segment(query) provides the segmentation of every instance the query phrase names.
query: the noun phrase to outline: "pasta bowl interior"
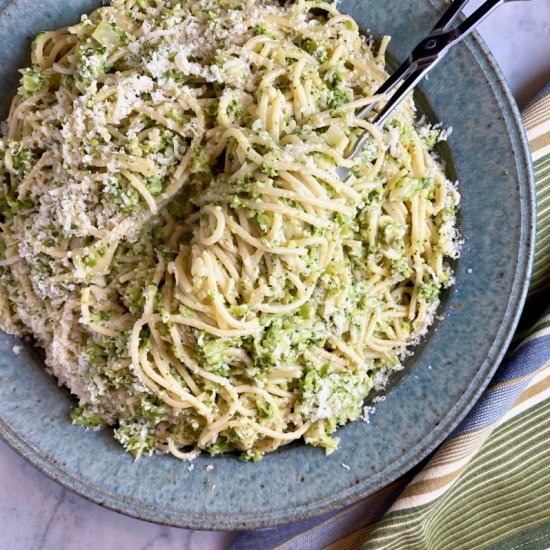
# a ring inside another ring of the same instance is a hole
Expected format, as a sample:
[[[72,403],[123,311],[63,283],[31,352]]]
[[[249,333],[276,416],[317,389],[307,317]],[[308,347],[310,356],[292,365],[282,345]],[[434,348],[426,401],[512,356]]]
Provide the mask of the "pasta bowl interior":
[[[202,17],[206,26],[195,31],[194,40],[204,40],[206,27],[221,37],[217,13],[201,1],[156,16],[156,28],[141,23],[148,8],[136,3],[127,21],[87,19],[59,40],[59,52],[79,40],[78,54],[59,60],[52,73],[39,70],[58,35],[44,34],[34,42],[33,68],[25,71],[9,124],[4,164],[18,183],[18,203],[4,212],[5,264],[12,275],[5,286],[3,326],[12,333],[34,335],[45,349],[48,367],[82,400],[72,419],[83,425],[115,424],[115,438],[136,456],[164,450],[192,464],[157,455],[134,462],[119,451],[106,430],[86,434],[67,422],[72,403],[36,365],[40,362],[28,347],[4,336],[1,426],[7,440],[48,473],[88,497],[131,515],[173,524],[209,528],[269,525],[313,515],[350,501],[391,480],[433,448],[463,416],[488,379],[509,338],[525,288],[531,253],[532,185],[524,138],[506,89],[486,53],[475,40],[459,50],[426,84],[420,104],[433,123],[441,119],[455,130],[437,152],[445,160],[447,178],[424,147],[439,131],[394,120],[396,140],[366,125],[373,141],[354,167],[348,187],[326,175],[331,162],[345,162],[340,156],[356,124],[340,115],[359,85],[374,87],[383,76],[380,60],[367,50],[354,50],[353,76],[332,70],[330,58],[346,55],[346,43],[332,47],[310,37],[307,21],[260,12],[272,26],[257,21],[247,46],[250,63],[272,67],[259,75],[257,96],[247,95],[247,83],[233,66],[243,57],[224,59],[219,48],[206,71],[199,56],[206,49],[169,51],[161,39],[179,19]],[[405,7],[377,2],[340,4],[339,9],[379,36],[391,33],[393,52],[401,58],[434,14],[432,5],[420,0]],[[280,446],[303,435],[307,442],[334,451],[334,428],[360,416],[363,397],[417,339],[437,312],[437,321],[376,406],[376,414],[338,430],[339,448],[328,456],[299,444]],[[0,15],[0,38],[12,51],[25,52],[24,36],[40,29],[30,13],[15,40],[9,33],[10,21],[31,9],[26,3],[9,4]],[[178,71],[209,81],[182,97],[153,83],[162,72],[175,86]],[[449,180],[461,181],[461,232],[464,243],[460,262],[446,268],[445,257],[456,257],[452,210],[459,198]],[[2,64],[2,104],[7,106],[17,83],[16,68],[26,64],[15,55]],[[54,1],[45,8],[55,29],[96,6],[82,2],[63,15]],[[98,374],[78,376],[104,360],[112,346],[116,367],[103,381]],[[325,82],[302,78],[304,50],[323,71]],[[37,215],[25,218],[25,208],[40,182],[48,188]],[[337,24],[351,41],[356,23],[336,15],[324,21],[326,34]],[[43,99],[53,84],[59,89],[38,116],[25,114],[26,105]],[[134,33],[158,36],[160,45],[143,53]],[[389,183],[390,200],[377,210],[379,177]],[[214,455],[236,449],[247,462],[198,454],[203,449]],[[118,82],[99,77],[111,63],[121,70]],[[457,286],[444,292],[436,313],[434,299],[454,275]],[[29,306],[27,277],[39,279]],[[98,211],[93,196],[108,197],[106,211]],[[269,42],[276,39],[288,49],[270,54]],[[284,94],[270,84],[275,79],[290,83]],[[447,84],[459,72],[461,93]],[[129,76],[143,62],[148,76]],[[186,177],[193,191],[177,196]],[[32,148],[49,149],[36,163]],[[46,140],[41,125],[54,118]],[[113,45],[128,44],[124,58]],[[419,232],[414,225],[434,212]],[[295,10],[318,8],[299,2]],[[410,234],[399,228],[411,219]],[[456,102],[468,89],[468,103]],[[222,166],[212,164],[225,151]],[[71,116],[59,114],[71,104]],[[52,189],[60,184],[60,201]],[[81,212],[71,210],[80,199]],[[388,46],[383,38],[375,50]]]

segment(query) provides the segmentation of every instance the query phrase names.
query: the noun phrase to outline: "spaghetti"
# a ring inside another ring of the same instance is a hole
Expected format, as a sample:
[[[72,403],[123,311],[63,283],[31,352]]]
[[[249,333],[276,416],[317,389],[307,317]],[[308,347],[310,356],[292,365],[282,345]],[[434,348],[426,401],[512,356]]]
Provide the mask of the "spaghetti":
[[[336,428],[363,415],[363,401],[372,388],[381,388],[432,321],[441,289],[453,282],[447,259],[458,256],[454,209],[460,199],[431,150],[446,134],[439,128],[416,122],[413,102],[407,101],[382,130],[354,117],[354,112],[378,99],[372,94],[385,79],[384,59],[387,37],[375,53],[372,43],[361,36],[355,22],[331,4],[301,0],[282,6],[274,0],[238,2],[234,0],[116,0],[70,27],[38,35],[32,46],[32,66],[24,70],[0,146],[1,225],[0,242],[0,311],[3,330],[32,338],[45,350],[48,369],[80,399],[72,420],[89,428],[112,425],[116,439],[137,457],[158,450],[189,461],[204,449],[214,455],[238,450],[244,459],[255,459],[298,438],[331,451],[337,447]],[[345,155],[364,128],[372,136],[359,157],[349,160]],[[336,177],[335,166],[351,167],[351,176],[345,182]]]

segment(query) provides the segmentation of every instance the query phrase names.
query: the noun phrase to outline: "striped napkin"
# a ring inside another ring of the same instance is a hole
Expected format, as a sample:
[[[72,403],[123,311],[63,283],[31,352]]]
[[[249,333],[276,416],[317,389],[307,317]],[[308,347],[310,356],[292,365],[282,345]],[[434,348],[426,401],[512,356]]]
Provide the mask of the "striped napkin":
[[[550,84],[525,111],[523,117],[531,147],[537,183],[538,214],[537,227],[537,245],[533,275],[525,317],[530,314],[530,329],[516,336],[517,348],[507,356],[490,385],[469,414],[426,464],[377,493],[342,511],[299,523],[272,529],[242,533],[233,543],[231,550],[356,550],[475,550],[490,548],[496,550],[540,550],[550,548],[550,291],[550,109]],[[533,326],[533,312],[545,307],[549,305]]]

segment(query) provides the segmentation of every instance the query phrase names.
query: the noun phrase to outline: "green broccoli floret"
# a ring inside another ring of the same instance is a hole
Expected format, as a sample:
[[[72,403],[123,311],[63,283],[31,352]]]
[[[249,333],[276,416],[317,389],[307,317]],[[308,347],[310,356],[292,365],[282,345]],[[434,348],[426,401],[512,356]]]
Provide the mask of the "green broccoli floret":
[[[399,277],[402,280],[408,279],[412,274],[412,270],[408,264],[407,260],[403,258],[392,260],[392,275]]]
[[[157,196],[163,191],[163,186],[164,178],[160,177],[153,177],[144,179],[144,184],[147,189],[151,194],[153,196]]]
[[[345,75],[341,66],[336,65],[332,67],[325,73],[324,78],[325,82],[326,82],[330,89],[336,89],[342,85],[346,80]]]
[[[74,75],[76,86],[81,93],[85,93],[89,85],[92,81],[96,80],[99,75],[106,73],[108,69],[106,64],[107,56],[107,49],[105,46],[95,47],[90,43],[82,45],[77,51],[76,56],[76,65]]]
[[[438,142],[441,141],[442,129],[440,128],[433,128],[428,131],[422,136],[422,140],[425,145],[429,150],[433,149]]]
[[[218,113],[219,104],[219,100],[213,99],[209,105],[207,109],[207,111],[208,115],[212,117],[216,117]]]
[[[129,283],[122,295],[123,302],[133,315],[140,315],[143,310],[145,303],[144,281],[138,277],[129,282]]]
[[[133,422],[122,419],[120,423],[119,427],[114,430],[114,438],[121,443],[126,451],[131,453],[137,458],[144,454],[151,455],[155,448],[155,439],[154,435],[150,433],[148,424],[140,422]]]
[[[329,91],[327,98],[328,107],[332,109],[337,109],[353,100],[353,91],[350,89],[343,86],[338,86],[333,89]]]
[[[143,395],[141,398],[141,412],[144,418],[153,425],[156,425],[165,420],[168,416],[168,410],[166,405],[155,395]]]
[[[31,95],[39,91],[49,84],[49,77],[39,72],[35,72],[32,68],[28,68],[20,71],[23,76],[21,80],[22,85],[25,91],[30,95]]]
[[[173,108],[168,112],[168,117],[175,122],[180,125],[184,124],[185,120],[181,111],[181,110],[174,108]]]
[[[418,182],[415,178],[407,177],[401,177],[395,184],[389,195],[390,200],[410,200],[417,193],[418,187]]]
[[[325,428],[320,422],[315,422],[304,435],[304,441],[308,444],[324,448],[327,455],[337,450],[339,442],[339,438],[335,438],[330,435],[330,431]]]
[[[17,146],[12,149],[12,166],[14,167],[9,169],[9,173],[16,182],[22,181],[31,170],[37,161],[37,156],[29,147]]]
[[[353,221],[353,219],[351,216],[338,212],[334,215],[333,221],[337,226],[341,228],[345,228],[349,226]]]
[[[256,214],[256,219],[261,228],[263,232],[266,232],[270,230],[272,226],[272,221],[268,213],[262,212],[258,212],[257,216]]]
[[[418,189],[427,189],[433,185],[433,179],[429,177],[423,177],[418,180]]]
[[[215,444],[210,446],[206,449],[212,457],[220,455],[221,456],[231,451],[231,447],[229,443],[225,440],[219,440]]]
[[[249,449],[239,455],[239,459],[244,462],[251,461],[255,462],[259,462],[263,457],[264,456],[264,452],[262,452],[256,449]]]
[[[192,156],[193,163],[191,169],[191,173],[204,173],[210,176],[213,176],[212,170],[207,159],[206,159],[204,151],[201,149],[199,149],[196,154]]]
[[[86,404],[76,407],[71,414],[71,418],[73,423],[84,427],[88,429],[94,429],[98,428],[104,424],[104,421],[101,414],[90,404]]]
[[[321,322],[304,321],[299,312],[295,316],[287,318],[280,316],[273,316],[265,318],[266,328],[264,332],[254,337],[243,340],[243,344],[253,356],[256,365],[261,368],[269,369],[281,365],[295,364],[299,357],[315,346],[323,347],[328,335],[326,326]]]
[[[227,350],[232,347],[232,341],[213,337],[211,338],[205,335],[201,335],[197,340],[196,349],[197,356],[201,359],[206,369],[218,375],[225,376],[229,375],[229,367],[228,363]]]
[[[270,38],[274,39],[275,37],[272,31],[268,25],[264,23],[263,23],[259,25],[254,29],[254,34],[257,35],[264,35],[269,37]]]
[[[435,283],[423,283],[420,288],[418,294],[419,298],[428,303],[432,303],[438,298],[439,292],[439,286]]]
[[[118,179],[112,177],[105,180],[103,190],[108,199],[118,207],[123,213],[132,213],[140,210],[141,196],[131,185],[123,183]]]
[[[316,311],[316,307],[314,303],[310,302],[306,302],[300,307],[299,312],[301,316],[304,320],[310,320],[314,319]]]
[[[260,417],[264,419],[268,419],[272,417],[274,413],[274,409],[273,404],[265,400],[261,400],[256,403],[257,410]]]
[[[260,168],[261,172],[271,177],[273,177],[278,176],[279,172],[276,168],[273,167],[268,165],[267,163],[263,163]]]
[[[236,100],[234,99],[229,102],[228,107],[228,112],[234,114],[235,117],[239,120],[245,117],[245,112],[243,106]]]

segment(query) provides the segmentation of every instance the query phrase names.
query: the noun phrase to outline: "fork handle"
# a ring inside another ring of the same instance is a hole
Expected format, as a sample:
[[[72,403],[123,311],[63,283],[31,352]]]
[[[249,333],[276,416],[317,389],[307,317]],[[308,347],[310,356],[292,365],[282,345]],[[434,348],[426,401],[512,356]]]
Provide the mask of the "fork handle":
[[[478,8],[462,23],[457,28],[457,30],[461,35],[458,42],[467,36],[487,17],[496,9],[502,5],[514,1],[530,1],[528,0],[487,0]]]

